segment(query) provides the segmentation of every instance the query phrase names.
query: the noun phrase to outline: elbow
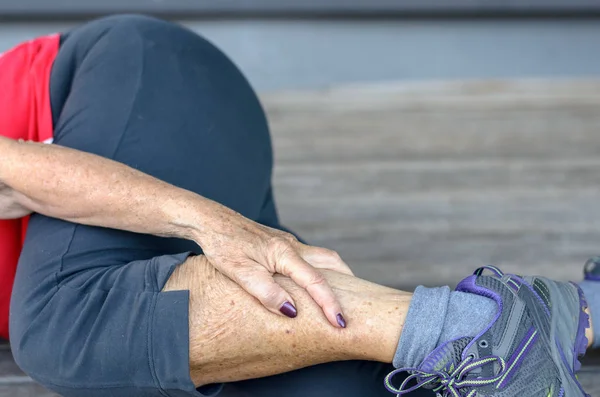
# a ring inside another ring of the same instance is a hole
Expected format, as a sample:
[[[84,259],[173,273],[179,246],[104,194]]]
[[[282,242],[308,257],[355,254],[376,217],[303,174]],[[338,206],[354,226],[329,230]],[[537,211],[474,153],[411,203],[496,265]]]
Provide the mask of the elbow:
[[[24,197],[8,187],[0,185],[0,219],[18,219],[31,214],[32,212],[25,204]]]

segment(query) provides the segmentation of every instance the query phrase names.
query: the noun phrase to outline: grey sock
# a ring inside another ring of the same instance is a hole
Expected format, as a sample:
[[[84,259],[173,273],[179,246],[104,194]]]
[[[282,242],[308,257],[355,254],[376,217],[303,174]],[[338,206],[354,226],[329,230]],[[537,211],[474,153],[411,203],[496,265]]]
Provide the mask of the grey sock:
[[[600,281],[589,281],[585,280],[587,281],[582,281],[579,285],[583,291],[587,301],[591,315],[591,320],[594,332],[594,339],[593,348],[600,348]]]
[[[393,364],[396,368],[405,367],[418,367],[428,354],[440,344],[456,338],[467,336],[475,336],[490,324],[497,312],[497,305],[492,299],[469,293],[450,291],[449,287],[431,288],[419,286],[414,293],[394,358]]]

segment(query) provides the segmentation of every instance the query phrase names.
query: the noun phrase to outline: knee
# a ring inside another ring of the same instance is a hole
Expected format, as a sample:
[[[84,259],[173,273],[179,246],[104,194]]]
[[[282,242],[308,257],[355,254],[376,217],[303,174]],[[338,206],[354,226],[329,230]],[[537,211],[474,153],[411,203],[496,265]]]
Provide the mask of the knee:
[[[180,27],[177,24],[150,16],[139,14],[121,14],[117,15],[109,16],[95,20],[92,24],[100,24],[110,28],[124,26],[139,28],[148,28],[161,30]]]
[[[179,24],[149,16],[136,14],[126,14],[106,17],[90,23],[90,26],[101,26],[103,31],[117,32],[122,31],[129,36],[133,32],[144,40],[152,42],[153,46],[159,44],[165,44],[176,45],[182,41],[185,43],[190,40],[207,42],[198,35]],[[114,43],[117,44],[128,41],[123,38],[129,37],[124,35]],[[119,37],[119,35],[108,35],[111,37]]]
[[[93,37],[99,42],[103,42],[103,48],[110,48],[116,51],[123,50],[129,52],[136,53],[141,50],[159,53],[165,57],[164,51],[171,51],[171,58],[174,54],[179,57],[189,53],[202,53],[203,57],[210,56],[216,56],[224,59],[226,58],[217,47],[196,33],[179,24],[144,15],[128,14],[111,16],[96,20],[85,25],[81,28],[81,32],[89,32],[88,36]]]

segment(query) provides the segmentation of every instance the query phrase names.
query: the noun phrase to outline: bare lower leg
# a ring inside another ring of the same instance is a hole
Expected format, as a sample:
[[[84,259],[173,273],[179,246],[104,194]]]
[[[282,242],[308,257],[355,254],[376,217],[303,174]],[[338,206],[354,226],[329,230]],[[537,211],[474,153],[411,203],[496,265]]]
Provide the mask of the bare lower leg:
[[[322,271],[339,298],[347,317],[349,326],[345,329],[336,329],[327,322],[320,309],[306,293],[287,278],[277,276],[277,281],[291,293],[299,312],[297,319],[289,319],[273,315],[234,283],[214,269],[203,256],[191,258],[174,272],[164,290],[190,290],[190,363],[192,379],[197,386],[210,383],[233,381],[267,376],[325,362],[357,359],[384,362],[391,362],[397,346],[412,294],[385,287],[357,278],[328,271]],[[591,328],[585,331],[591,346],[593,332]]]
[[[325,362],[356,359],[386,362],[392,362],[412,294],[374,284],[364,280],[330,271],[323,272],[339,298],[348,320],[347,329],[336,329],[329,324],[319,308],[306,293],[287,278],[278,276],[277,280],[292,296],[298,309],[298,317],[291,319],[273,315],[234,283],[214,269],[203,256],[191,258],[174,272],[164,290],[190,290],[190,359],[192,379],[197,386],[210,383],[233,381],[267,376]]]

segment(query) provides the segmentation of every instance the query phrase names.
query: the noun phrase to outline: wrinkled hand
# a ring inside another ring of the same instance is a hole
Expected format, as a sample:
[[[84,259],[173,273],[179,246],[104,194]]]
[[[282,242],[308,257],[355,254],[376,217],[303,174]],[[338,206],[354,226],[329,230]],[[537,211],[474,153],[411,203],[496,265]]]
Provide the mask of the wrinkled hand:
[[[337,327],[345,328],[346,322],[339,303],[327,281],[317,268],[328,269],[351,275],[353,273],[336,252],[328,249],[310,246],[301,243],[291,234],[256,223],[225,207],[218,205],[212,210],[210,225],[198,241],[208,259],[219,271],[227,276],[256,298],[271,312],[294,318],[297,313],[295,304],[289,293],[274,281],[273,274],[277,273],[287,276],[300,286],[305,289],[320,307],[331,324]]]

